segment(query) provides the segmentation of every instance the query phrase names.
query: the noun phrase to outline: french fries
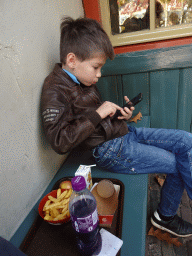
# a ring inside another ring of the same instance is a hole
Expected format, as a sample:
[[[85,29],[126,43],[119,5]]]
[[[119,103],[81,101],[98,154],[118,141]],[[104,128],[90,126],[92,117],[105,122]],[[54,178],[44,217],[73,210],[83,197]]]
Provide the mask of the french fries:
[[[53,196],[48,196],[48,199],[43,208],[44,213],[45,215],[44,220],[51,221],[56,221],[64,219],[68,217],[70,217],[69,210],[69,200],[73,190],[71,189],[73,188],[68,189],[61,193],[61,189],[59,188],[57,191],[57,198],[51,197]]]

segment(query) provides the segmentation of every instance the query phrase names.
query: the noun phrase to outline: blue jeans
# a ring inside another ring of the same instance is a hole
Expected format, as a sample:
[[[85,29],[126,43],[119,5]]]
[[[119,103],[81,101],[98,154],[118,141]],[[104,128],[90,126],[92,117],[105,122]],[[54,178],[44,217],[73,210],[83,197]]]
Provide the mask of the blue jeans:
[[[192,134],[181,130],[165,129],[143,128],[137,128],[129,126],[128,125],[129,131],[126,135],[106,142],[93,149],[93,155],[97,164],[101,167],[112,172],[130,174],[162,173],[168,174],[161,191],[161,199],[158,208],[161,213],[166,216],[171,216],[175,215],[179,206],[184,189],[185,188],[190,199],[192,199]]]

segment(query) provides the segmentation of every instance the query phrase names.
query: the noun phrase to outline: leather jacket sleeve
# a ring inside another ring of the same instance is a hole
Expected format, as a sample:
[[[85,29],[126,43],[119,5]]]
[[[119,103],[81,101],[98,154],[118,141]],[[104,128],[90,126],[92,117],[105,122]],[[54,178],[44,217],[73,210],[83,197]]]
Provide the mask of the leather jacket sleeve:
[[[86,111],[83,111],[79,113],[74,113],[74,107],[72,107],[72,103],[68,97],[56,88],[52,87],[42,91],[41,102],[41,112],[44,131],[47,139],[51,145],[54,150],[59,154],[64,154],[70,151],[75,147],[88,138],[94,132],[97,125],[101,122],[101,118],[99,114],[95,110],[90,108]]]

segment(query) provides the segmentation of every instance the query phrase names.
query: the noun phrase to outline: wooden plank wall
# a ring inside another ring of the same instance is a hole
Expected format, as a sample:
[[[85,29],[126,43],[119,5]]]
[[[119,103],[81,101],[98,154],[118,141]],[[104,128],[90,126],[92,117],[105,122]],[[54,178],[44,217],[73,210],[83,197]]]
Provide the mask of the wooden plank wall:
[[[192,117],[192,45],[186,45],[172,48],[168,48],[117,55],[113,61],[107,61],[102,71],[102,76],[98,84],[99,91],[104,95],[104,100],[110,100],[122,106],[123,104],[123,95],[127,95],[130,99],[140,92],[142,92],[144,97],[143,101],[138,105],[136,107],[135,114],[140,110],[143,116],[150,116],[150,127],[159,128],[173,128],[182,129],[188,131],[192,131],[191,123]]]

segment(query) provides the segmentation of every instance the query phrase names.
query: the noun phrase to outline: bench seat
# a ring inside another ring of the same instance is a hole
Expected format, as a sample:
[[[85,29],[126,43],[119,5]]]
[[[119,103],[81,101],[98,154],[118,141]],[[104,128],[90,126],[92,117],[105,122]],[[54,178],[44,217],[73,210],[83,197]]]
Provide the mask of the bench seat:
[[[121,249],[121,255],[123,256],[127,255],[134,256],[145,256],[145,246],[146,226],[147,204],[148,174],[142,175],[133,175],[113,173],[102,169],[97,166],[92,168],[92,177],[99,178],[112,178],[120,180],[124,185],[125,190],[124,199],[124,205],[122,227],[122,235],[123,245]],[[95,164],[92,157],[90,152],[84,152],[76,150],[72,151],[67,159],[61,167],[49,185],[44,193],[45,196],[52,188],[56,182],[60,179],[64,177],[73,177],[80,164],[90,165],[91,164]],[[149,127],[149,117],[143,117],[141,121],[138,122],[136,126]],[[39,200],[35,207],[35,210],[38,211]],[[135,125],[131,123],[130,125]]]

